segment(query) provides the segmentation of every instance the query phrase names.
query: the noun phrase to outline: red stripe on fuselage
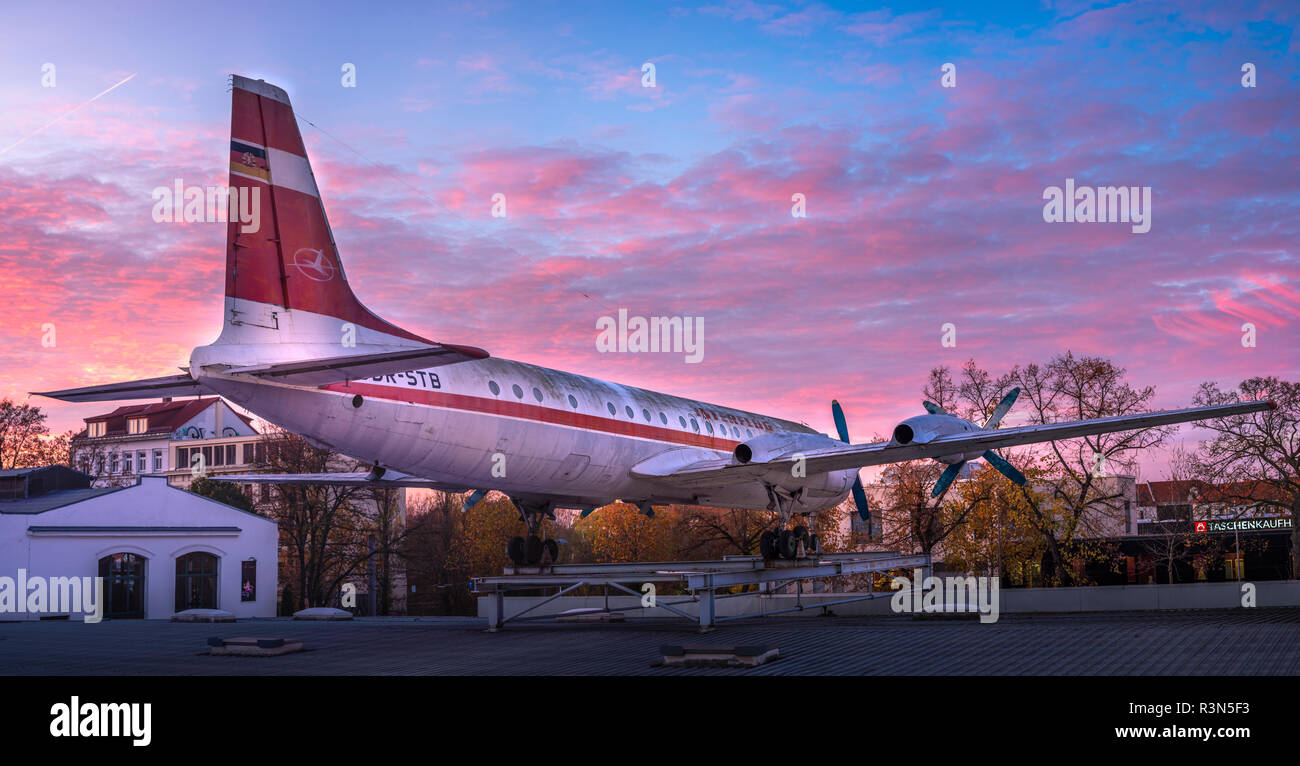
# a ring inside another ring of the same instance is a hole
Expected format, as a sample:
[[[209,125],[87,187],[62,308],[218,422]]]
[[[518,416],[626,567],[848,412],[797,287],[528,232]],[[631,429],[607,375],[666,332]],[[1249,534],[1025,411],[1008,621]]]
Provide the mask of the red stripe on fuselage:
[[[684,432],[676,429],[521,403],[435,391],[396,388],[355,381],[324,386],[325,390],[435,407],[503,416],[620,435],[731,452],[740,441]]]

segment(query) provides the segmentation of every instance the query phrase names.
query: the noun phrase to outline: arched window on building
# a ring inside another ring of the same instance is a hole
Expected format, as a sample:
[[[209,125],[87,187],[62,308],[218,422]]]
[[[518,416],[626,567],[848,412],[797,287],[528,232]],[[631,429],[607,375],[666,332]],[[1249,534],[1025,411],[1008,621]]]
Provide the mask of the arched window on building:
[[[105,603],[103,607],[105,618],[143,618],[145,606],[145,558],[136,554],[123,552],[108,555],[99,560],[99,576],[103,578]]]
[[[217,608],[217,577],[218,559],[215,555],[204,552],[193,552],[176,558],[175,610],[179,612],[188,609],[202,608],[213,609]]]

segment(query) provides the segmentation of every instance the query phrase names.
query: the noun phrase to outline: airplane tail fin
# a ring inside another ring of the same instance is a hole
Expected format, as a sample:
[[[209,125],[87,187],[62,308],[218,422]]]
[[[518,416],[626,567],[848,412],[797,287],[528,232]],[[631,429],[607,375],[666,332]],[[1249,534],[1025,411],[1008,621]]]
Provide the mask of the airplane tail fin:
[[[233,75],[229,180],[232,213],[227,231],[224,328],[216,344],[301,344],[336,348],[349,332],[356,346],[404,347],[434,343],[386,321],[366,309],[349,286],[287,92],[264,81]]]

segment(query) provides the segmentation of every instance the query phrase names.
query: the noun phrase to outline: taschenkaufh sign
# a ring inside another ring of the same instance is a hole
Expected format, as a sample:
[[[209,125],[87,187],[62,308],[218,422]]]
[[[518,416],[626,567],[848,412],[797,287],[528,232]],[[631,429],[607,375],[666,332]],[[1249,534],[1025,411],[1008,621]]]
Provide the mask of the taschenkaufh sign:
[[[1289,529],[1293,526],[1291,518],[1265,518],[1263,519],[1244,519],[1221,521],[1196,521],[1194,530],[1199,533],[1268,530]]]

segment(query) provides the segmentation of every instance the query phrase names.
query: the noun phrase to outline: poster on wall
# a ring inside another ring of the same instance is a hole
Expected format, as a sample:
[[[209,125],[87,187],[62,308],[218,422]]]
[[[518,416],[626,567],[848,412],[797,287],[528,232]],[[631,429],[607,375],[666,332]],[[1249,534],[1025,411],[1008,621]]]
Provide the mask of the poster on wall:
[[[256,597],[256,561],[243,561],[241,569],[241,602],[255,601]]]

